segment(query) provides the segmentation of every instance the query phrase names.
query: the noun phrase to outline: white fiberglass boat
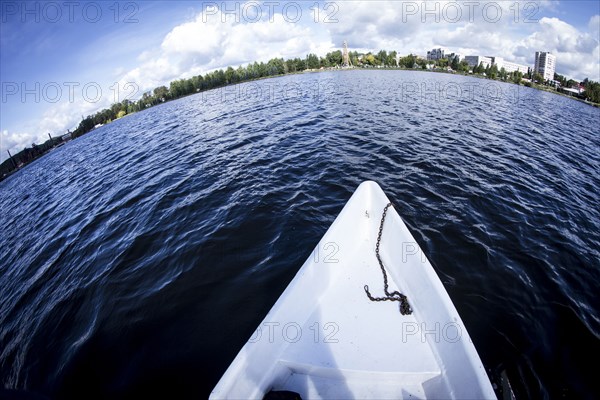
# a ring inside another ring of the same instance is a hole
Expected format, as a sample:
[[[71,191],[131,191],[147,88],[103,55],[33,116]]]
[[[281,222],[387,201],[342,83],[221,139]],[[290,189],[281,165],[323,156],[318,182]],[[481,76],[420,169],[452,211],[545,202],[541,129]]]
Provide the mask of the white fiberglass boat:
[[[254,333],[233,361],[211,394],[211,399],[252,399],[298,397],[305,399],[321,398],[342,399],[389,399],[410,398],[479,399],[496,397],[481,361],[463,323],[439,278],[409,231],[379,186],[373,182],[364,182],[358,188],[312,253]]]

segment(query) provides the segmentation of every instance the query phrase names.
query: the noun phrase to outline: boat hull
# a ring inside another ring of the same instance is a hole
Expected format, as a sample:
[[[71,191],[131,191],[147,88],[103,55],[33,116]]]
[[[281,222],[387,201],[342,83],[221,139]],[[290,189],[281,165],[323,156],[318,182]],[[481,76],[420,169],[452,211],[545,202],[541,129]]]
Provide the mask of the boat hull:
[[[401,315],[398,302],[387,301],[377,302],[370,301],[364,290],[366,284],[375,297],[383,296],[383,277],[374,251],[383,209],[390,202],[376,182],[364,182],[358,188],[297,274],[254,333],[238,354],[211,394],[211,399],[240,398],[261,398],[272,389],[298,392],[303,399],[314,398],[441,398],[472,399],[495,398],[495,394],[479,357],[465,327],[438,276],[396,211],[390,207],[383,228],[380,249],[380,255],[389,277],[390,291],[398,290],[407,296],[413,312],[409,315]]]

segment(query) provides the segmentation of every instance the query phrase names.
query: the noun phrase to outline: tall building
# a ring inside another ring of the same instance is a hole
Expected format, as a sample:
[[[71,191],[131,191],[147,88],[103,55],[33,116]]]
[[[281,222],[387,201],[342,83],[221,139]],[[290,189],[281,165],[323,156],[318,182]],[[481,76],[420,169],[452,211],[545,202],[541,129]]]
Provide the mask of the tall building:
[[[538,73],[546,80],[554,80],[556,57],[549,52],[535,52],[535,59],[534,72]]]
[[[445,58],[445,51],[441,48],[437,48],[439,49],[434,49],[430,51],[427,52],[427,60],[440,60],[444,58]]]

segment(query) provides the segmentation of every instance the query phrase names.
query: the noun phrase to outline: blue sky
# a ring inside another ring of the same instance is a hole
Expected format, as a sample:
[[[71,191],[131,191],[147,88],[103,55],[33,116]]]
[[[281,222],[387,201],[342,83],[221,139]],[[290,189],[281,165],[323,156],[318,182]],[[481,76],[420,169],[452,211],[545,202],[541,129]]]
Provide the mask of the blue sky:
[[[135,1],[128,2],[58,1],[26,2],[1,1],[0,6],[0,78],[2,89],[0,117],[0,161],[7,158],[7,149],[14,153],[35,142],[45,141],[48,132],[57,136],[77,126],[81,118],[128,96],[135,100],[145,91],[179,78],[192,76],[229,65],[235,66],[276,57],[300,57],[312,52],[322,55],[339,47],[347,39],[350,48],[363,51],[383,49],[422,55],[435,46],[463,54],[496,55],[510,61],[531,65],[536,50],[551,51],[557,56],[557,72],[576,79],[589,78],[600,81],[600,1],[473,1],[469,3],[450,1],[361,1],[311,2],[219,2],[186,1],[176,2]]]

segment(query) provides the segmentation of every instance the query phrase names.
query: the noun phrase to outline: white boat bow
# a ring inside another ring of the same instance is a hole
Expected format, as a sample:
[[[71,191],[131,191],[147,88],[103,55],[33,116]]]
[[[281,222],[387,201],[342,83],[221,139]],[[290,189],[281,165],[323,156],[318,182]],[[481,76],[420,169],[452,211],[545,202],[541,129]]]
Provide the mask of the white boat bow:
[[[262,399],[268,392],[284,390],[298,393],[302,398],[361,399],[435,398],[468,399],[496,398],[480,359],[463,323],[439,278],[395,209],[390,207],[384,223],[380,247],[380,255],[388,275],[390,292],[397,290],[407,296],[413,314],[403,316],[399,311],[399,303],[394,301],[372,302],[365,293],[366,284],[374,297],[384,296],[383,277],[375,253],[376,242],[383,210],[390,201],[375,182],[365,182],[360,185],[304,264],[254,333],[235,358],[211,394],[211,399]]]

